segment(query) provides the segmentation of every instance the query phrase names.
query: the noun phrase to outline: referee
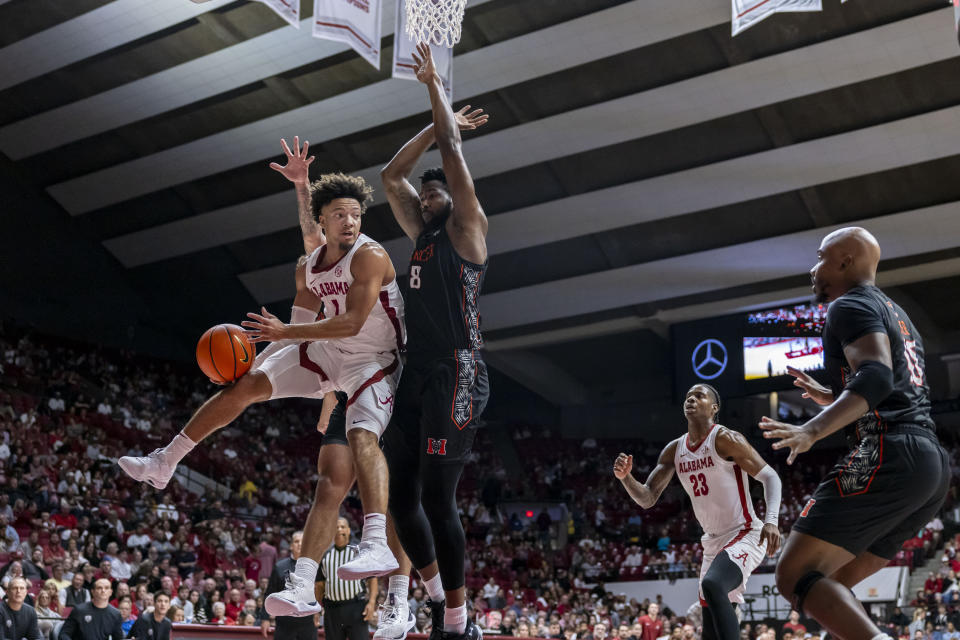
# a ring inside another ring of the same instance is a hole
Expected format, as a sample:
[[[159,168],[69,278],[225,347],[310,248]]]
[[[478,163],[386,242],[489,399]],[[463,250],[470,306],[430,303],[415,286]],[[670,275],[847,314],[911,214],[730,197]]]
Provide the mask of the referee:
[[[275,628],[274,637],[286,640],[317,640],[318,635],[314,620],[315,616],[311,615],[304,617],[280,616],[275,617]],[[299,531],[293,534],[290,543],[291,556],[283,559],[276,563],[270,576],[264,597],[283,590],[288,575],[294,572],[296,561],[300,554],[302,544],[303,532]],[[262,636],[267,639],[269,631],[269,617],[261,621]]]
[[[352,531],[347,520],[341,516],[338,520],[334,544],[329,548],[321,559],[317,587],[317,599],[322,601],[324,608],[324,628],[326,640],[368,640],[370,634],[367,622],[375,613],[378,591],[377,578],[369,578],[369,591],[362,580],[341,580],[337,575],[338,567],[355,558],[358,553],[356,547],[348,547]]]

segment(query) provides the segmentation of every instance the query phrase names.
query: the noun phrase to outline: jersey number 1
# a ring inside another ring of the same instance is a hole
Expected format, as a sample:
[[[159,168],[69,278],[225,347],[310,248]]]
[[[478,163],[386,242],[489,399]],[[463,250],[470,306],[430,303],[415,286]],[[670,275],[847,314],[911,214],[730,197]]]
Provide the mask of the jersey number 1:
[[[702,474],[694,474],[689,477],[689,480],[693,487],[694,496],[698,497],[707,495],[709,491],[707,484],[705,475],[701,473]]]
[[[409,283],[409,287],[412,289],[419,289],[421,286],[421,281],[420,276],[421,266],[417,265],[413,265],[410,270]]]

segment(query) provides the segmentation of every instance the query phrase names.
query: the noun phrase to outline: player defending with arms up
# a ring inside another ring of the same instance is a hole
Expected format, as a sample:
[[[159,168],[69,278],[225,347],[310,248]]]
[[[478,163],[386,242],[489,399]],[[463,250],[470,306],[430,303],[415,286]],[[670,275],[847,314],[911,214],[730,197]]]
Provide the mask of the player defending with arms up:
[[[705,532],[702,541],[704,553],[700,576],[700,595],[704,613],[704,640],[737,640],[741,637],[734,603],[742,603],[747,579],[763,560],[764,552],[772,556],[780,546],[781,536],[777,526],[781,495],[781,480],[742,435],[714,422],[721,406],[717,390],[707,384],[697,384],[688,391],[684,404],[684,413],[688,422],[688,433],[665,446],[645,485],[640,483],[631,475],[633,458],[621,452],[614,464],[614,473],[632,498],[645,510],[654,506],[676,471],[693,505],[695,516]],[[762,525],[755,514],[749,492],[747,473],[763,484],[767,515]]]
[[[824,359],[831,389],[825,388],[801,371],[790,371],[807,396],[826,408],[804,425],[788,425],[764,418],[760,425],[767,437],[779,440],[773,448],[789,448],[788,464],[819,440],[845,427],[853,449],[827,474],[797,520],[777,566],[777,583],[781,594],[793,601],[795,609],[816,619],[835,637],[851,640],[887,639],[866,613],[849,588],[887,565],[903,544],[935,516],[945,500],[951,475],[947,455],[939,445],[931,415],[922,341],[907,314],[874,284],[881,251],[876,239],[863,228],[842,228],[826,236],[817,251],[818,261],[810,272],[817,301],[830,303],[823,332]]]
[[[401,544],[425,582],[434,616],[433,637],[479,639],[480,631],[467,617],[465,602],[465,538],[455,499],[456,488],[474,440],[476,423],[486,404],[489,392],[486,368],[481,358],[478,300],[487,262],[487,219],[477,199],[469,170],[462,154],[459,127],[472,128],[486,120],[479,112],[455,114],[445,99],[442,85],[433,64],[429,47],[419,45],[417,78],[428,86],[434,124],[404,146],[381,173],[393,214],[407,235],[417,243],[410,262],[409,287],[406,297],[409,338],[407,365],[398,392],[394,419],[384,438],[384,451],[391,469],[390,510]],[[386,604],[376,637],[401,639],[414,623],[407,606],[408,566],[391,577]],[[408,179],[421,156],[436,139],[444,169],[432,169],[423,176],[419,195]]]

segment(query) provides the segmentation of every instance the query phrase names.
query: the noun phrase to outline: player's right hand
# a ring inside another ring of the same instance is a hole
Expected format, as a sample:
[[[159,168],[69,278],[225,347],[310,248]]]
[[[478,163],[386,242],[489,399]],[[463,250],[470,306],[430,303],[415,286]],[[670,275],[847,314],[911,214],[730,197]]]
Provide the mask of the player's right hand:
[[[633,459],[632,455],[628,455],[620,452],[614,463],[613,470],[615,477],[621,480],[625,479],[630,473],[632,469]]]
[[[282,148],[287,158],[287,164],[282,166],[275,162],[270,163],[270,168],[276,170],[293,183],[307,184],[309,181],[309,165],[315,160],[314,156],[307,156],[307,151],[310,143],[305,140],[301,150],[299,142],[299,136],[294,136],[294,149],[292,152],[285,139],[281,139]]]
[[[261,633],[264,638],[269,638],[269,631],[270,625],[269,620],[264,620],[261,624]]]
[[[806,373],[788,365],[787,370],[789,374],[795,377],[794,386],[801,388],[804,392],[802,397],[811,399],[819,405],[824,406],[831,405],[834,401],[834,397],[831,391],[819,384],[816,380]]]

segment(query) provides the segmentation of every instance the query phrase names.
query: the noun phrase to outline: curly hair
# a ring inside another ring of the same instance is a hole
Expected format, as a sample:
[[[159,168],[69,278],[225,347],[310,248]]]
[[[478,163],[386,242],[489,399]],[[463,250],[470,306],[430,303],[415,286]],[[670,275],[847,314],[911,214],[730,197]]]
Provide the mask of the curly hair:
[[[349,176],[340,172],[321,175],[319,179],[313,182],[310,187],[311,197],[311,211],[315,221],[319,221],[322,207],[339,198],[351,198],[357,200],[361,208],[361,213],[365,213],[369,204],[373,199],[373,190],[361,176]]]
[[[446,185],[448,184],[445,174],[442,168],[432,168],[427,170],[420,176],[421,186],[426,182],[431,181],[438,181]]]

